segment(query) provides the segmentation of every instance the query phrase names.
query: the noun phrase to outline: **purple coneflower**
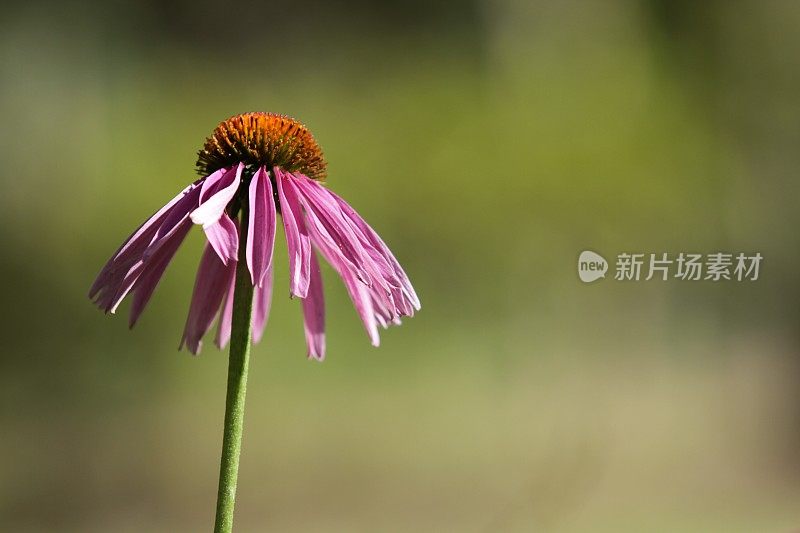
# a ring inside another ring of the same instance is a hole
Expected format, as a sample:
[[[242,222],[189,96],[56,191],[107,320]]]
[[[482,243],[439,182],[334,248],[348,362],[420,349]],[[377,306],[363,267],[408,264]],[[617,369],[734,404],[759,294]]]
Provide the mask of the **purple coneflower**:
[[[340,276],[374,346],[379,345],[378,328],[400,323],[401,316],[411,316],[421,305],[405,273],[382,239],[345,201],[322,185],[327,169],[320,148],[307,128],[289,117],[259,112],[237,115],[219,124],[200,151],[196,167],[203,177],[191,184],[141,225],[109,259],[92,286],[89,295],[102,311],[114,313],[124,298],[132,293],[130,327],[136,323],[169,263],[194,223],[202,226],[208,240],[200,262],[182,342],[193,355],[200,351],[201,340],[219,314],[215,343],[221,348],[230,341],[237,262],[245,260],[254,290],[252,306],[252,339],[259,342],[268,318],[273,283],[272,266],[277,215],[281,215],[289,256],[289,292],[302,300],[308,356],[321,360],[325,354],[323,285],[314,247]]]
[[[208,241],[201,259],[181,344],[197,355],[203,337],[219,314],[216,343],[220,348],[230,342],[226,405],[215,526],[215,533],[231,533],[242,433],[246,385],[251,341],[260,341],[268,316],[273,282],[272,265],[277,215],[281,215],[288,248],[290,294],[302,300],[308,356],[322,360],[325,354],[324,305],[321,274],[313,245],[340,275],[374,346],[379,344],[377,327],[400,323],[400,316],[411,316],[421,305],[403,269],[378,235],[345,201],[321,185],[327,171],[321,150],[304,125],[288,117],[267,113],[247,113],[227,119],[216,128],[199,153],[197,166],[202,178],[191,184],[141,225],[113,255],[94,282],[89,295],[102,310],[113,313],[128,293],[133,293],[130,327],[136,323],[169,263],[194,223],[202,226]]]

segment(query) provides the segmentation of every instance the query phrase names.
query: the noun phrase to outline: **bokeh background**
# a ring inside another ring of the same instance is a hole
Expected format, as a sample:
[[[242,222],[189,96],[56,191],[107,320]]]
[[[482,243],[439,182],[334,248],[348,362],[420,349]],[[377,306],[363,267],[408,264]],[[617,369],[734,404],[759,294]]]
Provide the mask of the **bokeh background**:
[[[209,341],[198,358],[177,351],[203,238],[196,230],[181,250],[136,329],[128,332],[126,317],[103,317],[85,295],[102,263],[143,219],[194,178],[195,151],[218,122],[241,111],[266,110],[297,116],[312,129],[329,159],[329,183],[374,225],[402,261],[423,300],[422,313],[383,335],[380,349],[371,348],[339,280],[325,267],[329,351],[324,364],[306,361],[299,304],[286,298],[286,262],[277,260],[275,299],[264,342],[253,350],[236,521],[240,532],[549,531],[790,531],[800,527],[800,430],[798,168],[800,156],[800,5],[792,2],[639,0],[410,2],[353,0],[236,4],[214,2],[32,1],[3,5],[0,20],[0,289],[0,530],[19,532],[208,532],[213,524],[227,360]],[[618,252],[761,252],[765,259],[758,282],[579,282],[575,259],[587,247],[613,258]],[[275,256],[286,257],[281,237]]]

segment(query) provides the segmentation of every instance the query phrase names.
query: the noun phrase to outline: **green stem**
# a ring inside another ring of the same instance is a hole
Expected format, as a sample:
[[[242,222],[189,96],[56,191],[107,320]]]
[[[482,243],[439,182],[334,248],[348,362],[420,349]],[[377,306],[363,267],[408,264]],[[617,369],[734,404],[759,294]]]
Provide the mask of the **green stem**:
[[[230,347],[225,416],[215,526],[214,533],[231,533],[232,529],[239,461],[241,446],[247,377],[251,343],[251,324],[253,288],[246,262],[245,251],[246,246],[248,214],[246,206],[242,209],[240,229],[239,254],[236,273]]]

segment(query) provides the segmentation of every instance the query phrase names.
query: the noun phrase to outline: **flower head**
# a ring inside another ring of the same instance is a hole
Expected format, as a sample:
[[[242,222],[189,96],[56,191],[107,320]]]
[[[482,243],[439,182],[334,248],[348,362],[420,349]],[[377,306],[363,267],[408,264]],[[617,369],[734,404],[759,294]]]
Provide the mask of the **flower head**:
[[[205,176],[221,168],[243,163],[253,168],[264,167],[268,169],[278,167],[288,172],[297,172],[315,180],[324,181],[326,174],[326,164],[321,150],[310,131],[301,123],[287,116],[262,112],[252,112],[234,116],[220,123],[198,153],[197,170],[200,175]]]
[[[321,273],[316,255],[318,251],[340,276],[374,346],[379,345],[378,328],[400,323],[400,318],[420,309],[420,302],[403,269],[380,237],[346,202],[321,184],[327,173],[321,150],[307,128],[289,117],[267,113],[246,113],[231,118],[219,124],[198,154],[197,168],[203,177],[191,184],[142,224],[107,261],[88,294],[103,311],[114,313],[124,298],[132,293],[131,328],[143,311],[166,268],[193,225],[201,225],[208,240],[200,262],[182,341],[193,354],[200,352],[201,340],[219,315],[215,344],[223,348],[230,338],[236,264],[245,259],[254,289],[252,327],[254,341],[260,341],[268,317],[273,283],[272,260],[278,215],[282,220],[289,258],[289,292],[302,300],[308,355],[321,360],[325,355],[324,304]]]

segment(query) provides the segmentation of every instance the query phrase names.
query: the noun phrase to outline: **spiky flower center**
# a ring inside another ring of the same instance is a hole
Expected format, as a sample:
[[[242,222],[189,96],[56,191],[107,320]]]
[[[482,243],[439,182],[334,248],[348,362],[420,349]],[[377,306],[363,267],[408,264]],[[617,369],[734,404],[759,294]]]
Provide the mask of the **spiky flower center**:
[[[240,162],[256,167],[265,166],[269,169],[276,166],[291,172],[299,172],[315,180],[324,181],[326,174],[326,164],[321,150],[309,130],[301,123],[287,116],[263,112],[251,112],[234,116],[220,123],[206,140],[202,149],[198,152],[197,169],[201,175],[208,175],[221,168],[231,166]]]

